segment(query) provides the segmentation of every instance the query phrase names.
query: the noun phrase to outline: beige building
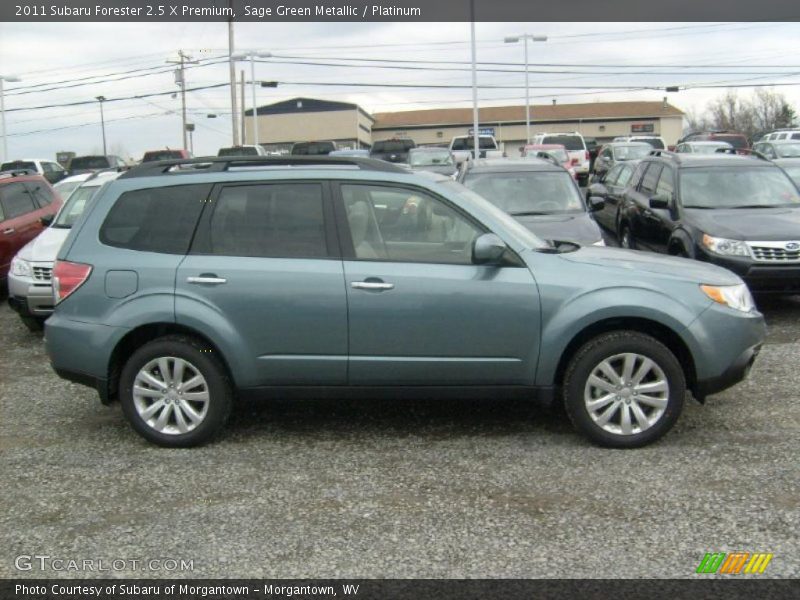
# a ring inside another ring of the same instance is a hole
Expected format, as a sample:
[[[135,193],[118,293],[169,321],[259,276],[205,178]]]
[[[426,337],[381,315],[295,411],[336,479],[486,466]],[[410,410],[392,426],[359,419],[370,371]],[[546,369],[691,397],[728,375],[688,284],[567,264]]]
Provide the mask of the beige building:
[[[396,138],[411,138],[419,145],[447,145],[454,136],[471,134],[473,118],[472,108],[450,108],[369,114],[355,104],[303,98],[297,98],[258,108],[259,141],[268,149],[284,149],[297,141],[335,140],[340,147],[355,148],[369,148],[374,141]],[[615,137],[629,135],[660,135],[669,144],[675,144],[682,134],[684,113],[666,102],[598,102],[592,103],[531,105],[531,135],[541,132],[566,132],[577,131],[602,143],[610,141]],[[517,106],[483,107],[479,113],[479,128],[482,132],[493,134],[510,155],[526,142],[525,105]],[[252,109],[245,113],[247,143],[252,143]]]

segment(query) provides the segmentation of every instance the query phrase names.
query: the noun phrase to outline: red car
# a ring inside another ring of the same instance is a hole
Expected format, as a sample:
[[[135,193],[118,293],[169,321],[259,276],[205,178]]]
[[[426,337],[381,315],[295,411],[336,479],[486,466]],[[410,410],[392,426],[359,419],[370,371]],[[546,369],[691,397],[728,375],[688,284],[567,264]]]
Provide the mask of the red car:
[[[61,206],[61,199],[46,180],[42,176],[34,174],[28,170],[10,171],[0,173],[0,295],[5,295],[7,287],[7,277],[11,261],[19,250],[40,233],[45,226],[45,222],[49,222]]]

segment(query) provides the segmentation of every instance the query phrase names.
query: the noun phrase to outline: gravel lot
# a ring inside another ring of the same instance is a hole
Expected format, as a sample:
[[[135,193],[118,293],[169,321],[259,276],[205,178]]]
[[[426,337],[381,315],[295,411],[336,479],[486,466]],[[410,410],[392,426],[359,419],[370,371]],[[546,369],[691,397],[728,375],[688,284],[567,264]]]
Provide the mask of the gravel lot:
[[[655,446],[633,451],[601,450],[586,443],[562,418],[525,403],[482,401],[266,402],[240,405],[223,437],[211,446],[189,450],[160,449],[146,443],[128,427],[117,404],[104,408],[92,390],[62,381],[50,370],[40,337],[27,332],[5,304],[0,309],[0,577],[78,577],[92,573],[16,571],[15,556],[39,554],[74,560],[171,558],[194,560],[194,571],[170,575],[202,577],[691,577],[705,551],[769,551],[776,554],[764,577],[800,577],[800,478],[797,443],[800,423],[800,297],[762,302],[769,324],[769,339],[748,382],[709,399],[705,407],[690,401],[674,431]],[[158,577],[166,573],[125,570],[103,576]]]

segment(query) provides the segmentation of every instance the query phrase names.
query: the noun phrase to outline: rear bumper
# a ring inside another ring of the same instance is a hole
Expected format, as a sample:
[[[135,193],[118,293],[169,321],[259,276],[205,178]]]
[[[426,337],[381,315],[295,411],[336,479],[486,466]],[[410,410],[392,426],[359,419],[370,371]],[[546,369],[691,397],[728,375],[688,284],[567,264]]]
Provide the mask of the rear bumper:
[[[107,379],[96,377],[82,372],[60,369],[53,367],[58,376],[68,381],[90,387],[96,390],[103,404],[109,404],[111,400],[109,393],[108,383]]]

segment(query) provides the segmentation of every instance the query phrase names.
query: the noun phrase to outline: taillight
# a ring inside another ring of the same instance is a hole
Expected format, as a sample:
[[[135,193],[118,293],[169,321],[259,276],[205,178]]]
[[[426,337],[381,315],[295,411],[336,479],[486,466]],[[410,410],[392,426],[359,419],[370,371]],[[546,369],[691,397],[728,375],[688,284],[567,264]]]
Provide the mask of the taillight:
[[[57,260],[55,264],[52,277],[54,297],[56,303],[62,301],[80,287],[88,278],[92,270],[92,265]]]
[[[577,158],[573,158],[571,162],[572,165],[577,165],[579,164],[579,160]]]
[[[590,152],[587,150],[585,153],[585,160],[589,161],[590,159]]]

